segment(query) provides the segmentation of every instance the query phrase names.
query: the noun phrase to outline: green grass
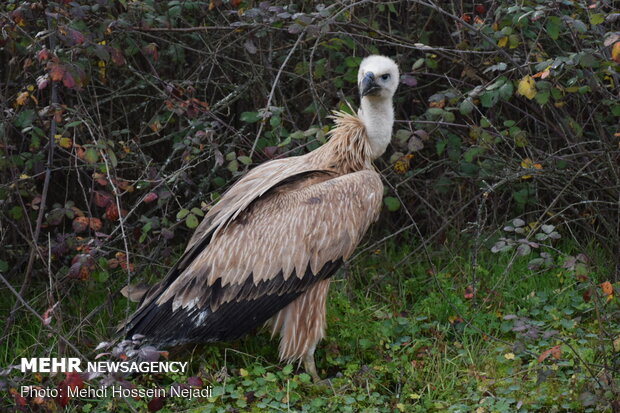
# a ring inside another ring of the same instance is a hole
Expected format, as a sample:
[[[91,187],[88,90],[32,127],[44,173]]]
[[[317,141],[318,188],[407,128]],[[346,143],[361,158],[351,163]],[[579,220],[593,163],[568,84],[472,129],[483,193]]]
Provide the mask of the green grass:
[[[529,257],[516,258],[510,267],[510,255],[481,251],[477,273],[477,298],[466,298],[466,288],[472,284],[471,261],[464,246],[460,256],[449,250],[436,252],[432,259],[407,257],[410,245],[387,245],[384,249],[366,254],[333,281],[328,304],[328,331],[315,356],[319,374],[330,381],[315,386],[303,369],[278,363],[277,344],[264,330],[238,341],[194,348],[171,354],[170,359],[190,361],[191,370],[186,376],[146,375],[132,380],[140,387],[168,387],[172,382],[185,383],[189,376],[200,376],[204,384],[214,386],[211,399],[167,399],[161,411],[281,411],[381,412],[386,411],[477,411],[481,412],[546,411],[610,411],[610,401],[618,397],[618,389],[609,372],[620,364],[611,342],[620,333],[617,297],[607,302],[598,284],[610,276],[604,260],[599,257],[588,266],[590,281],[579,281],[571,270],[560,268],[564,258],[555,252],[556,266],[535,272],[528,269]],[[0,348],[3,365],[10,364],[22,356],[40,355],[42,349],[51,348],[55,352],[54,341],[33,318],[26,315],[12,328],[10,345]],[[80,329],[75,342],[88,353],[97,342],[106,339],[125,312],[125,301],[118,300]],[[89,281],[69,293],[63,305],[65,331],[105,300],[99,284]],[[150,400],[107,400],[71,401],[70,407],[76,411],[143,411]],[[560,358],[550,356],[540,363],[539,355],[555,346],[560,346]],[[567,253],[578,253],[572,244],[557,247]],[[508,315],[524,318],[524,331],[514,331],[520,321]],[[592,287],[591,300],[584,299],[584,292]],[[598,251],[594,245],[588,255],[596,257]],[[43,378],[52,384],[61,380]]]

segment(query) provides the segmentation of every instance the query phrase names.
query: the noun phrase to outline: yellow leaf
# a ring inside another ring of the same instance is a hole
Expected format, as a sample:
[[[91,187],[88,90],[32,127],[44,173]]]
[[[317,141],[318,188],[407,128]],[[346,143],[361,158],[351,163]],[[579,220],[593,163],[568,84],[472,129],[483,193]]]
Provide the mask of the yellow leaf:
[[[620,64],[620,41],[616,41],[618,42],[615,42],[612,48],[612,52],[611,54],[612,58],[615,62]]]
[[[508,36],[503,36],[498,42],[498,46],[500,47],[504,47],[508,44],[508,40],[509,40]]]
[[[534,98],[537,93],[536,84],[533,78],[528,75],[523,78],[519,81],[518,88],[517,92],[521,95],[525,97],[530,100]]]
[[[59,145],[62,147],[67,149],[72,147],[72,141],[70,138],[66,137],[61,137],[59,141]]]
[[[244,377],[246,377],[248,375],[248,371],[242,368],[239,371],[241,376]]]
[[[511,352],[512,353],[508,353],[504,354],[504,357],[508,360],[514,360],[515,358],[515,354]]]
[[[613,345],[614,349],[616,352],[620,352],[620,336],[613,341]]]
[[[27,88],[27,90],[31,92],[34,91],[35,88],[34,85],[28,85]]]
[[[29,96],[29,92],[25,91],[21,93],[20,93],[17,98],[16,101],[17,105],[22,106],[25,104]]]

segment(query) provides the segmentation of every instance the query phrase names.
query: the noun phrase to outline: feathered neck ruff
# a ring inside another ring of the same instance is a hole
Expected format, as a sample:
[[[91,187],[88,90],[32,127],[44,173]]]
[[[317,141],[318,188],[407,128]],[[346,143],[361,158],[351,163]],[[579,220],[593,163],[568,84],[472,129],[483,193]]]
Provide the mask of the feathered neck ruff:
[[[325,168],[334,170],[339,173],[344,174],[363,170],[373,169],[372,160],[372,152],[365,127],[363,122],[358,116],[339,111],[335,111],[331,117],[335,123],[335,127],[328,132],[329,139],[327,143],[310,153],[318,158],[324,164]]]

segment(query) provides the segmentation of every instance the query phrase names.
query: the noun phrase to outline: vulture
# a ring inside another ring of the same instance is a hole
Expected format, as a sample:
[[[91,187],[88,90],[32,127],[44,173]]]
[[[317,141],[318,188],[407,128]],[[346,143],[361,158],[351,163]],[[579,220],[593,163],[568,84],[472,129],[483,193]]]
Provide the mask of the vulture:
[[[308,154],[269,161],[254,168],[233,185],[209,211],[191,238],[184,253],[165,278],[144,293],[138,308],[123,327],[127,336],[142,335],[145,341],[157,346],[167,347],[185,344],[234,340],[270,321],[272,336],[280,332],[279,355],[283,362],[300,362],[315,381],[319,380],[314,361],[314,352],[326,329],[326,303],[331,277],[351,255],[370,225],[377,219],[382,205],[383,185],[371,162],[384,153],[391,139],[394,116],[392,99],[399,82],[399,70],[394,61],[384,56],[372,55],[362,60],[358,71],[358,84],[361,102],[357,115],[335,112],[332,117],[335,125],[330,131],[328,142]]]

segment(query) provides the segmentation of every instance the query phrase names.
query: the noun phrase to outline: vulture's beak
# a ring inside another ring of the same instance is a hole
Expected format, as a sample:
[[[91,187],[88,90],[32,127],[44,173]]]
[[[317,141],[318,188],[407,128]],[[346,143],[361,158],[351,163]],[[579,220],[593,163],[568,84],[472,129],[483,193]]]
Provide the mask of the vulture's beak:
[[[368,71],[363,78],[361,82],[360,89],[362,97],[374,94],[382,88],[376,82],[374,73]]]

